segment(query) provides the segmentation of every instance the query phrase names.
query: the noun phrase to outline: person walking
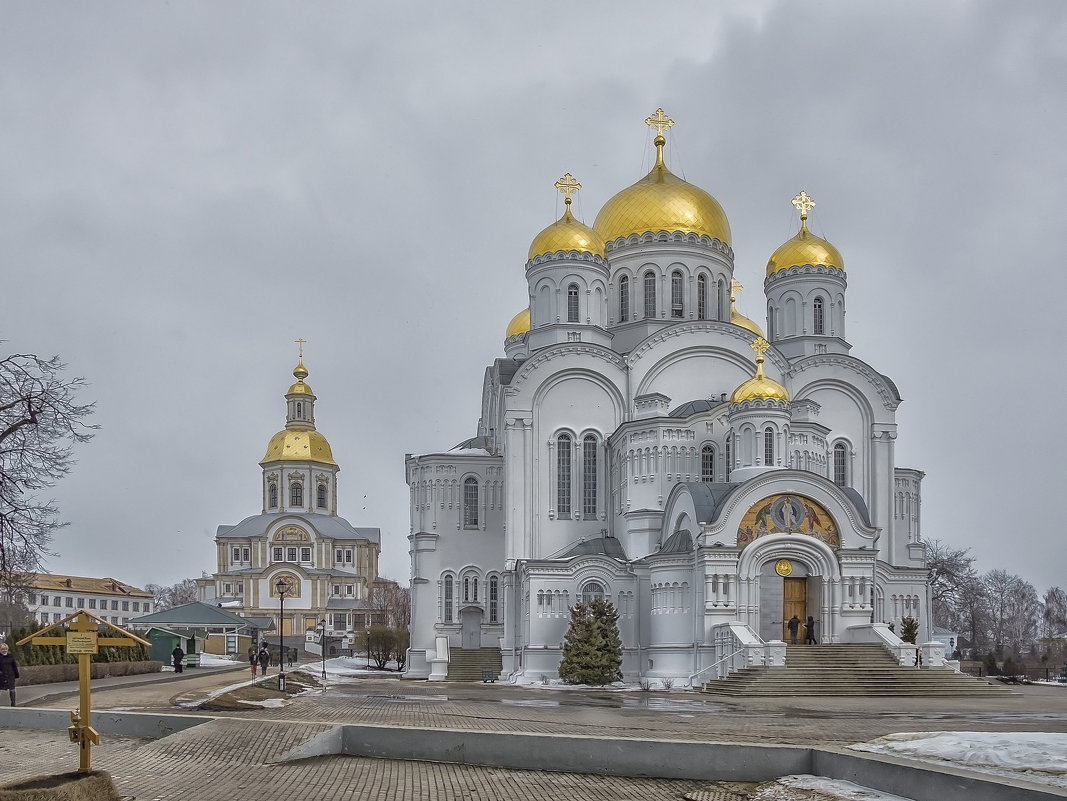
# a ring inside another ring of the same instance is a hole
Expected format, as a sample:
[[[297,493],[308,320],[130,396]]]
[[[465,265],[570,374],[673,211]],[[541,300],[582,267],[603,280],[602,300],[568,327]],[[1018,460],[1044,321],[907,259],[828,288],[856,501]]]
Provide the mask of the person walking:
[[[804,623],[805,635],[805,644],[812,644],[817,645],[818,643],[815,634],[816,624],[812,616],[808,616],[806,622]]]
[[[270,654],[266,647],[262,646],[258,653],[259,666],[263,676],[267,676],[267,671],[270,660]]]
[[[794,615],[787,622],[787,627],[789,632],[791,644],[796,645],[798,640],[798,635],[799,627],[801,622],[798,616]]]
[[[171,653],[173,666],[176,673],[182,673],[183,671],[185,658],[185,653],[182,649],[179,642]]]
[[[9,693],[10,703],[12,707],[16,706],[16,681],[20,676],[14,655],[9,653],[9,647],[5,642],[0,645],[0,689],[7,689]]]
[[[252,678],[254,683],[257,674],[258,658],[256,650],[251,646],[248,651],[248,656]]]

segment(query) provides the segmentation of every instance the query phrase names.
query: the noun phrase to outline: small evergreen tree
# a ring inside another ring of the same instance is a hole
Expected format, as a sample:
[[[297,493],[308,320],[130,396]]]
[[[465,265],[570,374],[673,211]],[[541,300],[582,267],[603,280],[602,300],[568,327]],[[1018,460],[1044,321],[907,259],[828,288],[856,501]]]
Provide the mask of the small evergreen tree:
[[[915,644],[917,639],[918,634],[919,624],[917,619],[909,616],[901,619],[901,639],[905,642]]]
[[[994,652],[988,652],[983,661],[983,665],[987,676],[998,676],[1000,672],[997,666],[996,658]]]
[[[598,599],[589,604],[579,603],[571,609],[571,622],[565,637],[559,673],[561,679],[568,684],[602,685],[621,680],[622,644],[617,625],[618,614],[611,603]]]

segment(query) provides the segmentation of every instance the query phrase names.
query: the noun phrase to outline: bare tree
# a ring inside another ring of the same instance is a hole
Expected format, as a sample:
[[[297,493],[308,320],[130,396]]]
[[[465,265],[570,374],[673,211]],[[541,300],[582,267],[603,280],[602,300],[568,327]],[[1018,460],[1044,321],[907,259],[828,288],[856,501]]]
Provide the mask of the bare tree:
[[[98,427],[84,422],[93,413],[93,404],[79,404],[76,397],[85,386],[84,379],[64,376],[66,366],[57,356],[46,360],[31,354],[14,354],[0,360],[0,575],[43,572],[43,557],[51,555],[50,547],[55,532],[62,527],[54,500],[41,498],[38,493],[51,487],[70,472],[74,463],[72,456],[74,444],[87,442]]]
[[[401,586],[395,581],[379,578],[374,582],[372,605],[375,612],[379,613],[378,617],[389,627],[406,631],[410,626],[411,610],[410,588]]]
[[[1045,593],[1042,603],[1042,636],[1047,639],[1067,633],[1067,594],[1060,587],[1052,587]]]
[[[196,601],[198,596],[196,584],[194,579],[189,578],[169,586],[163,586],[156,584],[147,584],[144,589],[154,595],[154,610],[161,611]]]
[[[1018,656],[1031,650],[1036,640],[1040,602],[1033,585],[1018,576],[999,569],[990,571],[982,577],[989,603],[990,621],[990,635],[993,645],[998,651],[1002,649]]]
[[[935,625],[958,629],[961,613],[969,604],[968,594],[973,592],[973,581],[977,575],[974,566],[974,560],[969,549],[954,548],[939,540],[934,539],[927,542],[927,566],[930,572],[931,601],[933,618]]]

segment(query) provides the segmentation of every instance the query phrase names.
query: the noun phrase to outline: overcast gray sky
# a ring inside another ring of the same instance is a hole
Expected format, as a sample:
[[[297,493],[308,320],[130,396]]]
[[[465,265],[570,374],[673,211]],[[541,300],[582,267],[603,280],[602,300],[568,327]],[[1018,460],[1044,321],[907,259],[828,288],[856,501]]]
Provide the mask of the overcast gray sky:
[[[523,266],[531,239],[563,211],[553,183],[568,170],[584,185],[574,209],[589,225],[604,201],[648,171],[653,153],[644,118],[661,106],[677,122],[669,135],[668,166],[719,199],[732,225],[742,312],[764,324],[763,277],[767,258],[799,225],[789,200],[802,188],[817,201],[810,227],[841,249],[848,277],[848,335],[854,354],[893,378],[901,391],[897,464],[925,470],[923,534],[974,551],[980,571],[1004,567],[1044,589],[1066,585],[1062,522],[1047,509],[1063,490],[1065,328],[1064,217],[1067,195],[1067,2],[635,2],[425,3],[3,3],[0,12],[0,349],[60,356],[89,381],[101,431],[54,494],[69,525],[56,539],[52,571],[167,584],[215,569],[214,531],[260,511],[260,458],[284,419],[284,399],[302,336],[319,423],[340,465],[340,513],[354,524],[382,528],[382,573],[407,579],[408,504],[403,454],[445,449],[475,433],[484,367],[500,355],[507,322],[528,303]]]

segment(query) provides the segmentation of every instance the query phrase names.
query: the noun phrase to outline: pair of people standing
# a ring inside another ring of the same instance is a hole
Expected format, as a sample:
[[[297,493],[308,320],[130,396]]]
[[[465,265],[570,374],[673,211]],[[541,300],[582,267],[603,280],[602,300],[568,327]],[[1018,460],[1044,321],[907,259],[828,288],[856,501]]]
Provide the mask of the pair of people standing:
[[[804,644],[818,644],[815,635],[815,631],[816,625],[813,616],[808,616],[803,625],[805,633]],[[793,645],[797,644],[797,639],[799,630],[801,623],[800,619],[794,614],[787,623],[787,627],[790,635],[790,641]]]

